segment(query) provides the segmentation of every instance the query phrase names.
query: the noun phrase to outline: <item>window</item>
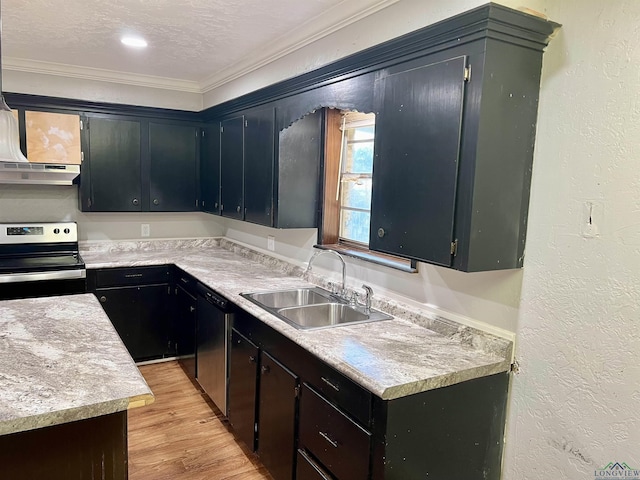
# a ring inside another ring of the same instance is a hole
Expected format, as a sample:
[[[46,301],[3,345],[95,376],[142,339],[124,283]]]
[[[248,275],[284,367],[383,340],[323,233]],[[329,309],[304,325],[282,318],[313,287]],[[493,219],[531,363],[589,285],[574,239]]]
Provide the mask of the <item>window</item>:
[[[373,156],[373,148],[375,125],[375,114],[360,114],[350,112],[342,115],[342,145],[340,161],[340,175],[338,196],[340,200],[340,220],[338,236],[341,241],[352,241],[367,246],[369,241]]]
[[[373,163],[374,159],[375,115],[356,112],[326,109],[326,126],[324,172],[324,192],[321,227],[319,234],[319,247],[336,250],[343,254],[412,273],[417,271],[417,262],[369,250],[368,246],[369,242]]]

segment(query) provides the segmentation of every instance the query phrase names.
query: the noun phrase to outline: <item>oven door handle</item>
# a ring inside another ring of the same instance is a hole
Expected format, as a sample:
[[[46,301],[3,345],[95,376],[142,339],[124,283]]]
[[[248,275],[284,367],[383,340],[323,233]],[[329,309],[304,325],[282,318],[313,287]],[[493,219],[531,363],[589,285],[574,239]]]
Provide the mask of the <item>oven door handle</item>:
[[[74,279],[81,279],[86,278],[86,269],[74,269],[72,270],[64,270],[44,272],[31,272],[8,274],[0,274],[0,284],[5,283],[10,283],[34,281],[59,280]]]

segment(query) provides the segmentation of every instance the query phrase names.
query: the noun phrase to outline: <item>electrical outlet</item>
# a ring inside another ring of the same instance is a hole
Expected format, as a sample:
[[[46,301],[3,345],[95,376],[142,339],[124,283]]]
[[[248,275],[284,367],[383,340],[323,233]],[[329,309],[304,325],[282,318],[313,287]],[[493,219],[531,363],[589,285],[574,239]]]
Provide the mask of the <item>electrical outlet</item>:
[[[141,237],[149,237],[150,235],[150,225],[148,224],[141,224]]]
[[[275,251],[275,237],[270,235],[268,236],[267,237],[267,247],[269,251]]]

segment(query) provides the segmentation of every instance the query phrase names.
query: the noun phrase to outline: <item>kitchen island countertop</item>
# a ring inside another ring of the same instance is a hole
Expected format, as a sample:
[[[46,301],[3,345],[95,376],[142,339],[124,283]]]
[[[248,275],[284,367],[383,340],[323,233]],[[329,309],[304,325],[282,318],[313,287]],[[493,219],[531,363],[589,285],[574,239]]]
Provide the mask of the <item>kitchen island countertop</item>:
[[[31,299],[7,300],[0,302],[0,435],[16,433],[105,415],[152,403],[155,398],[96,298],[91,293]]]
[[[374,307],[392,314],[395,318],[391,320],[310,331],[298,330],[239,295],[256,291],[296,288],[311,285],[301,277],[302,270],[298,267],[222,238],[185,241],[99,242],[81,246],[81,253],[88,268],[128,267],[150,265],[175,264],[201,282],[309,351],[382,399],[392,399],[510,370],[512,342],[480,331],[434,318],[428,320],[435,328],[426,328],[418,322],[408,320],[407,313],[398,302],[381,302],[378,295]]]

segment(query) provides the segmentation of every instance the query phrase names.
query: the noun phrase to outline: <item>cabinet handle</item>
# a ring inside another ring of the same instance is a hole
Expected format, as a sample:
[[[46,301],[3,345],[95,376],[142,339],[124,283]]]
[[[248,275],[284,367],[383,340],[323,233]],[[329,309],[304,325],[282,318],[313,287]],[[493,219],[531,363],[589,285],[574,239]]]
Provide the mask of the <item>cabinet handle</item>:
[[[333,382],[322,376],[321,375],[321,380],[326,384],[332,388],[337,392],[341,391],[340,390],[338,385]]]
[[[105,296],[101,296],[99,300],[100,300],[101,303],[106,303],[107,299],[107,297]]]
[[[132,204],[135,206],[139,205],[139,202],[138,198],[133,198],[132,200]]]
[[[241,206],[237,206],[237,213],[240,213],[241,211]]]
[[[327,434],[321,431],[318,431],[319,435],[323,438],[330,444],[335,448],[338,448],[338,444],[336,441],[331,439]]]
[[[256,359],[257,360],[255,356],[251,355],[247,358],[249,358],[249,362],[252,363],[256,363]]]
[[[182,282],[185,284],[188,284],[189,282],[189,280],[183,277],[181,277],[180,280]]]
[[[188,307],[190,308],[190,312],[195,312],[196,310],[197,309],[193,306]]]
[[[218,202],[215,202],[214,204],[214,208],[217,209],[218,207]]]
[[[158,199],[154,199],[153,202],[153,204],[157,206],[160,203]]]
[[[377,232],[377,234],[379,238],[383,238],[384,237],[386,233],[384,229],[383,228],[379,228]]]
[[[262,375],[263,374],[268,374],[270,372],[270,368],[268,366],[264,365],[261,368]]]

